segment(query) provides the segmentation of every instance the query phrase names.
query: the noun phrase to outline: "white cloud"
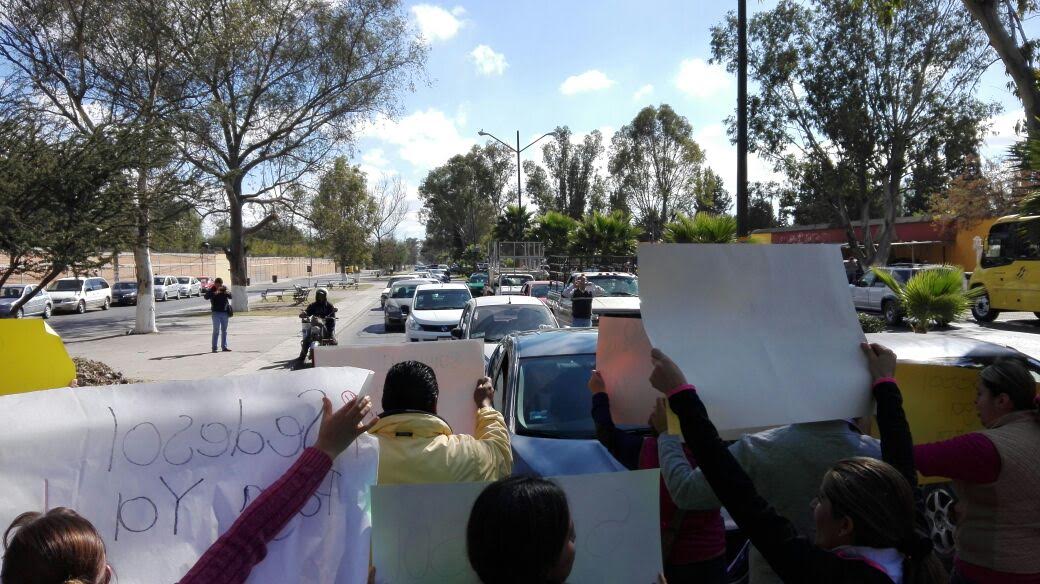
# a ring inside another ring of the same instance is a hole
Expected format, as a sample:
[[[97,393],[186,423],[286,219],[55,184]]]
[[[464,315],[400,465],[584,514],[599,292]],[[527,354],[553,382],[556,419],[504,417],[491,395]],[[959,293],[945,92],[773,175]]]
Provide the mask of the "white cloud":
[[[646,84],[638,89],[633,95],[632,98],[633,101],[639,101],[647,97],[652,94],[654,90],[654,86],[650,84]]]
[[[705,163],[717,174],[722,178],[725,188],[732,196],[736,196],[736,177],[737,169],[736,146],[730,143],[725,127],[721,124],[711,124],[695,132],[694,139],[705,152]],[[781,183],[785,181],[784,174],[775,172],[770,163],[754,154],[748,153],[748,179],[749,183],[758,181],[763,182],[776,181]]]
[[[374,148],[367,151],[362,157],[362,161],[370,166],[379,168],[386,166],[388,162],[385,156],[384,150],[381,148]]]
[[[437,109],[430,108],[423,111],[417,111],[397,121],[393,121],[382,117],[364,127],[360,132],[362,136],[380,140],[397,147],[400,158],[414,165],[418,171],[425,171],[437,166],[456,154],[466,152],[475,142],[474,138],[464,137],[459,132],[459,122]]]
[[[585,92],[603,90],[613,86],[616,82],[599,70],[589,70],[579,75],[571,76],[566,79],[560,86],[560,92],[565,95],[572,95]]]
[[[490,46],[482,44],[474,49],[470,54],[471,58],[476,65],[478,73],[485,76],[502,75],[508,66],[504,54],[495,52]]]
[[[465,24],[461,18],[466,12],[460,5],[449,11],[439,6],[428,4],[420,4],[412,7],[412,12],[415,18],[423,38],[428,42],[446,41],[454,37]]]
[[[729,89],[731,81],[730,77],[723,66],[710,64],[699,58],[694,58],[682,61],[674,81],[677,88],[688,96],[701,99],[711,97],[716,94]]]
[[[991,126],[984,138],[985,147],[996,151],[1000,154],[1023,137],[1016,133],[1016,126],[1024,125],[1024,116],[1021,109],[1016,109],[996,116],[987,121]]]

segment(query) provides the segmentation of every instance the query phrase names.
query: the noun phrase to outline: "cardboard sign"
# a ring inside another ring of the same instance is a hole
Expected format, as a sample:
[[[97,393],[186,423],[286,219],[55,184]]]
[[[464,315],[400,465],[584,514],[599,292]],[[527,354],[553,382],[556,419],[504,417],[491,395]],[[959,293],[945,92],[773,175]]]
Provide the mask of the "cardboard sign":
[[[565,492],[576,533],[576,559],[568,581],[572,584],[597,584],[603,582],[655,582],[661,567],[659,504],[659,470],[553,477]],[[444,483],[424,485],[381,485],[372,488],[373,538],[373,555],[379,583],[406,584],[436,582],[443,584],[480,584],[469,563],[466,548],[466,529],[473,503],[488,483]]]
[[[104,538],[109,561],[122,582],[177,582],[262,490],[279,478],[315,439],[319,428],[321,397],[327,394],[339,408],[342,392],[360,393],[372,376],[370,371],[342,368],[229,377],[210,380],[50,390],[0,397],[0,427],[5,428],[0,446],[0,526],[5,529],[20,512],[70,507],[91,521]],[[379,442],[366,433],[339,457],[314,495],[269,546],[267,558],[254,569],[249,582],[365,583],[369,552],[367,490],[375,482]]]
[[[640,287],[643,325],[652,344],[665,352],[681,367],[688,381],[696,386],[715,424],[721,431],[855,417],[867,414],[871,410],[870,377],[859,345],[866,340],[858,323],[842,265],[838,245],[777,245],[641,244],[639,249]]]
[[[360,367],[374,371],[373,382],[366,393],[372,397],[374,409],[377,413],[383,411],[381,405],[383,386],[387,372],[395,363],[411,360],[419,361],[433,368],[438,382],[439,392],[437,412],[451,427],[455,434],[474,434],[476,408],[472,394],[479,379],[485,375],[483,352],[483,342],[479,340],[453,340],[444,342],[407,343],[396,345],[320,347],[315,352],[315,363],[317,367]]]
[[[655,405],[655,400],[662,395],[650,385],[649,378],[653,370],[650,354],[652,348],[640,318],[600,317],[596,359],[597,369],[603,377],[610,399],[610,409],[615,423],[645,425]]]

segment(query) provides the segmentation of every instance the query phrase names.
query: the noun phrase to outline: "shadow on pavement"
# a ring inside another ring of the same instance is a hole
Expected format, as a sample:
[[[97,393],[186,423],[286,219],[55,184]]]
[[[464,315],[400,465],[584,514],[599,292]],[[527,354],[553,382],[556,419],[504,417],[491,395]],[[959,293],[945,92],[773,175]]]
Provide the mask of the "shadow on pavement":
[[[361,331],[370,334],[378,334],[382,335],[384,334],[388,334],[388,332],[383,324],[370,324]]]
[[[149,360],[156,361],[160,361],[178,359],[190,357],[207,355],[213,353],[211,351],[198,352],[200,353],[175,355],[163,356],[149,358]]]
[[[1024,320],[998,321],[980,325],[980,328],[999,330],[1009,332],[1016,332],[1035,333],[1040,332],[1040,320],[1036,319],[1026,319]]]

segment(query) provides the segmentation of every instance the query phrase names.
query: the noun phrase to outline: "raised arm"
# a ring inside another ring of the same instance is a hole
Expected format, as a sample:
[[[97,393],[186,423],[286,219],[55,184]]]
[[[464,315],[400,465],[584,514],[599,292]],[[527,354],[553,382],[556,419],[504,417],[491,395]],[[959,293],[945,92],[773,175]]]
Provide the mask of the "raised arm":
[[[501,413],[493,408],[494,388],[489,378],[485,377],[478,381],[474,394],[474,400],[477,406],[476,417],[476,427],[474,436],[457,435],[458,447],[468,451],[468,458],[480,465],[480,474],[484,480],[498,480],[509,475],[512,470],[512,453],[508,429]]]
[[[634,470],[638,468],[639,457],[643,442],[643,437],[633,435],[618,429],[613,422],[610,410],[609,399],[602,376],[598,371],[593,370],[587,385],[592,393],[592,417],[595,424],[597,437],[600,443],[623,465],[630,470]]]
[[[882,345],[862,343],[861,347],[868,363],[868,367],[873,379],[872,393],[877,403],[877,423],[881,443],[882,459],[898,470],[915,488],[918,483],[914,462],[913,441],[909,426],[902,405],[902,396],[894,378],[896,366],[896,354]]]

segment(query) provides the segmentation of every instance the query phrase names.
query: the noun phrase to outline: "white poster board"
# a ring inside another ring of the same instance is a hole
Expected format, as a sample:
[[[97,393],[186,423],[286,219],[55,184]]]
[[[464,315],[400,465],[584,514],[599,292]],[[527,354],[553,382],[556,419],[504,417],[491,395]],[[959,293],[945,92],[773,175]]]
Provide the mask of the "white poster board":
[[[640,318],[600,317],[596,357],[596,367],[603,377],[610,400],[610,409],[615,424],[634,424],[645,425],[654,407],[656,399],[662,395],[650,385],[649,378],[653,370],[650,354],[652,348]]]
[[[322,394],[328,395],[336,408],[343,405],[338,396],[346,389],[359,394],[371,377],[370,371],[343,368],[238,376],[209,380],[51,390],[0,397],[0,494],[0,525],[4,530],[20,512],[63,506],[74,509],[93,523],[104,539],[110,563],[123,583],[177,582],[214,541],[232,524],[244,507],[292,465],[306,446],[312,445],[319,429]],[[314,495],[269,546],[267,558],[255,568],[248,582],[365,583],[369,549],[367,488],[375,483],[379,442],[366,433],[339,457]]]
[[[720,431],[854,417],[868,414],[871,408],[870,377],[859,344],[865,341],[848,288],[838,245],[670,244],[641,244],[639,248],[640,286],[643,325],[653,345],[668,354],[682,369],[688,381],[696,386],[714,422]]]
[[[455,434],[474,434],[476,406],[472,397],[478,380],[485,375],[482,340],[454,340],[452,341],[408,343],[396,345],[319,347],[315,352],[315,367],[358,367],[374,371],[373,381],[365,394],[372,397],[373,408],[376,413],[382,412],[381,403],[386,372],[396,363],[412,360],[424,363],[434,370],[438,382],[439,394],[437,414],[449,424]]]
[[[662,568],[661,562],[659,506],[659,470],[654,470],[566,476],[552,478],[565,490],[576,533],[576,559],[568,582],[572,584],[596,584],[604,582],[654,582]],[[406,584],[436,582],[440,584],[480,584],[469,564],[466,549],[466,527],[473,503],[488,483],[442,483],[422,485],[380,485],[372,488],[373,538],[372,543],[378,583]]]

